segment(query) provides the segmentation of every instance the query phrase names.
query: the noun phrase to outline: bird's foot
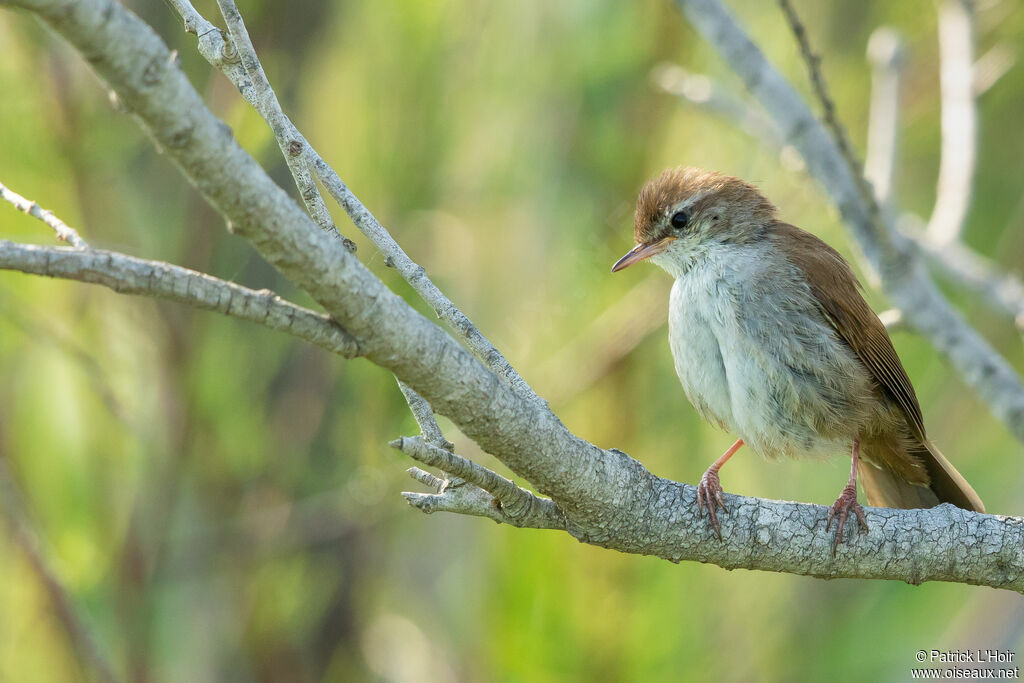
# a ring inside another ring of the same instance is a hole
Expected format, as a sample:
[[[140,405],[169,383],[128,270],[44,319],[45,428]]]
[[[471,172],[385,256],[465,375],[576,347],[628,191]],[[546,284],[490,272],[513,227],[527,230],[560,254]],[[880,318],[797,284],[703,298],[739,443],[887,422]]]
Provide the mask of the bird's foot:
[[[724,512],[728,512],[723,499],[723,491],[720,482],[717,468],[713,466],[704,473],[697,487],[697,494],[698,510],[702,517],[704,508],[707,508],[710,523],[720,540],[722,539],[720,525],[717,516],[716,506],[720,506]]]
[[[856,485],[852,483],[845,487],[829,511],[826,527],[827,532],[835,518],[837,525],[833,547],[833,555],[835,555],[838,545],[842,540],[845,523],[851,510],[855,513],[857,520],[866,532],[869,528],[866,521],[864,510],[857,501],[857,494]]]

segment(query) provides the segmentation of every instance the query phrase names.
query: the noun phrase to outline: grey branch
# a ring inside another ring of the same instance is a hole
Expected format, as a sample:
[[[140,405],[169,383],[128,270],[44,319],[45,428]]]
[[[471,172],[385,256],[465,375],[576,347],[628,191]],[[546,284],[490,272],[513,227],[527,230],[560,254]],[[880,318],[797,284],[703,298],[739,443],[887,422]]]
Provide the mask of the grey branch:
[[[187,30],[194,24],[199,32],[199,51],[214,67],[221,68],[243,96],[270,124],[279,140],[283,138],[289,140],[286,155],[301,157],[361,232],[368,237],[385,257],[385,263],[395,268],[417,293],[465,342],[476,357],[512,387],[520,397],[530,401],[544,403],[501,353],[475,326],[463,312],[429,279],[424,268],[414,262],[370,211],[351,191],[334,170],[329,166],[282,112],[269,83],[263,88],[255,86],[239,63],[239,55],[225,52],[231,45],[214,26],[200,17],[187,0],[175,0],[174,5],[182,13]],[[259,63],[250,43],[234,46],[247,52],[241,59]]]
[[[939,245],[953,243],[959,239],[969,210],[976,162],[977,120],[974,86],[974,28],[972,0],[943,0],[939,12],[939,31],[942,146],[936,200],[927,230],[928,240]]]
[[[496,473],[450,451],[430,444],[422,437],[402,437],[389,444],[418,461],[457,476],[461,481],[441,481],[434,495],[406,492],[402,493],[411,504],[427,513],[454,505],[460,506],[460,510],[446,510],[486,517],[520,527],[555,529],[566,529],[565,517],[552,500],[537,496]],[[468,489],[446,497],[445,494],[454,489]],[[425,481],[418,473],[412,473],[419,481]]]
[[[199,14],[188,0],[168,0],[169,3],[182,18],[184,22],[184,27],[186,32],[200,36],[204,35],[211,30],[218,30],[214,26]]]
[[[66,242],[76,248],[88,248],[88,244],[80,237],[76,231],[61,220],[49,210],[44,209],[35,202],[15,193],[0,182],[0,197],[14,206],[19,210],[36,218],[48,225],[55,232],[58,239]]]
[[[493,496],[482,489],[463,480],[453,481],[439,478],[428,472],[416,467],[411,467],[407,471],[411,477],[433,489],[433,493],[405,491],[401,493],[410,505],[423,513],[446,512],[487,518],[499,523],[515,524],[504,516]]]
[[[361,355],[357,341],[326,316],[285,301],[268,289],[257,291],[198,272],[163,262],[141,259],[118,253],[96,249],[83,250],[65,247],[45,247],[0,240],[0,269],[100,284],[120,293],[143,295],[167,299],[259,324],[275,330],[285,332],[347,358]]]
[[[654,476],[638,462],[616,449],[604,450],[572,434],[542,402],[525,398],[470,354],[457,341],[394,294],[306,215],[234,141],[225,128],[208,110],[154,32],[121,5],[110,0],[19,0],[17,4],[34,12],[88,58],[90,66],[117,92],[123,104],[212,205],[286,277],[309,292],[356,339],[366,358],[394,373],[476,442],[558,505],[568,532],[581,541],[630,553],[824,577],[886,578],[914,582],[945,580],[1024,590],[1024,520],[983,515],[942,506],[929,510],[868,510],[870,532],[857,534],[832,557],[831,534],[825,533],[826,507],[728,496],[721,544],[696,512],[695,488]],[[738,57],[764,62],[744,37]],[[758,96],[775,82],[769,69],[760,85],[748,78]],[[716,29],[727,42],[734,27],[729,16],[718,13],[728,21]],[[705,1],[687,14],[715,13],[716,4]],[[849,171],[842,165],[827,175],[826,180]],[[792,90],[781,93],[788,102],[799,102]],[[854,185],[851,202],[860,202]]]
[[[485,467],[454,454],[454,444],[445,439],[428,402],[399,379],[398,384],[424,437],[403,438],[393,441],[390,445],[422,463],[439,469],[454,478],[440,479],[418,468],[412,468],[408,471],[413,478],[434,488],[434,494],[402,492],[410,504],[424,512],[445,511],[481,516],[520,527],[549,528],[565,529],[564,517],[550,499],[538,497]]]
[[[696,512],[696,490],[691,486],[657,478],[644,471],[644,483],[631,480],[626,486],[642,486],[643,504],[633,515],[612,514],[601,523],[580,525],[572,514],[560,519],[557,511],[516,524],[538,528],[564,528],[581,541],[626,552],[656,555],[674,562],[687,560],[713,563],[726,568],[755,568],[828,578],[877,578],[901,580],[914,585],[931,579],[989,585],[1024,592],[1024,518],[981,515],[946,504],[927,510],[867,509],[869,532],[858,531],[851,545],[841,544],[835,557],[831,556],[831,537],[825,530],[827,508],[822,506],[725,495],[728,514],[723,516],[723,541],[719,542],[705,521]],[[501,522],[480,495],[455,488],[432,494],[404,494],[413,504],[426,512],[449,511],[487,517]],[[626,466],[621,472],[635,472],[642,467],[623,453],[612,450],[607,454]],[[635,525],[631,544],[623,546],[618,538],[623,526]],[[413,476],[429,485],[439,483],[418,469]],[[624,501],[636,501],[635,490],[619,488]]]
[[[339,238],[350,252],[356,252],[356,244],[342,235],[335,225],[303,157],[303,145],[288,135],[294,128],[285,115],[259,60],[241,16],[233,0],[218,0],[218,4],[225,19],[234,49],[253,87],[254,105],[270,126],[274,134],[308,212],[321,228]]]
[[[454,445],[445,438],[436,420],[432,409],[427,401],[410,387],[400,380],[396,381],[423,435],[427,442],[437,447],[450,451],[454,451]]]
[[[691,23],[721,54],[773,119],[785,139],[798,149],[806,161],[809,172],[831,197],[869,264],[880,277],[883,290],[895,306],[902,311],[909,326],[927,339],[937,350],[946,355],[964,379],[1019,440],[1024,441],[1024,389],[1015,371],[963,318],[942,295],[914,255],[913,247],[883,220],[869,186],[825,127],[816,119],[800,96],[751,41],[732,16],[717,0],[674,0]]]
[[[807,68],[813,91],[821,106],[824,122],[842,160],[851,174],[863,203],[873,221],[870,227],[883,245],[887,246],[889,235],[879,224],[880,210],[874,192],[866,178],[840,119],[834,102],[829,92],[826,80],[820,67],[821,59],[813,50],[806,30],[789,0],[777,0],[785,16],[797,42],[801,56]]]

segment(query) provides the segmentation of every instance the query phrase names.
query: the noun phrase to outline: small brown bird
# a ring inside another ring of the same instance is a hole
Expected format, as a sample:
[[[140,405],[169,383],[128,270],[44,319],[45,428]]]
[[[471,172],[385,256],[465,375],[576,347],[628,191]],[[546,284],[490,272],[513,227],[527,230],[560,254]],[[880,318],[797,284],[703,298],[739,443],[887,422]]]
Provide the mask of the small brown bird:
[[[669,169],[646,185],[638,197],[635,215],[635,247],[613,266],[613,273],[648,258],[675,278],[669,307],[669,338],[677,373],[688,398],[702,418],[735,434],[740,438],[705,472],[698,486],[698,507],[721,538],[716,505],[725,509],[718,471],[743,444],[768,459],[782,456],[821,457],[838,452],[853,453],[850,479],[830,510],[826,529],[837,519],[834,549],[842,539],[844,525],[851,510],[867,530],[863,509],[857,501],[857,476],[871,506],[922,508],[948,502],[967,510],[985,511],[975,491],[927,437],[915,392],[882,323],[864,300],[859,283],[847,262],[821,239],[776,218],[776,209],[756,188],[742,180],[698,168]]]

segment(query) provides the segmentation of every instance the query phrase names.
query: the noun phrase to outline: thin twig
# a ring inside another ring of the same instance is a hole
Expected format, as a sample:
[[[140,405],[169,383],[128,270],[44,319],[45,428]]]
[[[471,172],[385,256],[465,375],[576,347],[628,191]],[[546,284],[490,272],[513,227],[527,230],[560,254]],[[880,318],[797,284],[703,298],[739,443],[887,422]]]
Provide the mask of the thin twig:
[[[406,471],[411,477],[433,489],[434,493],[405,492],[401,493],[412,506],[427,514],[437,511],[442,511],[486,517],[500,523],[523,525],[522,520],[518,521],[506,511],[529,511],[529,507],[523,507],[518,487],[497,489],[488,491],[449,470],[444,466],[453,464],[475,473],[474,482],[493,481],[489,475],[500,478],[497,474],[471,461],[453,455],[454,459],[448,460],[437,455],[438,450],[454,454],[454,444],[445,438],[429,403],[413,389],[396,377],[398,385],[420,429],[424,443],[422,453],[409,442],[410,450],[406,450],[404,438],[394,441],[389,445],[403,451],[415,459],[435,467],[446,475],[443,479],[414,466]]]
[[[1024,311],[1024,287],[1017,278],[1000,273],[985,259],[958,242],[970,199],[976,154],[976,113],[972,88],[973,32],[971,0],[945,0],[940,13],[940,42],[942,46],[943,138],[938,198],[928,227],[923,234],[910,233],[913,241],[927,256],[928,260],[981,295],[986,305],[998,307],[1017,320]],[[834,114],[835,110],[820,70],[820,61],[813,53],[804,28],[788,0],[778,0],[797,38],[830,127],[852,170],[856,172],[857,162],[845,140],[845,134]],[[866,193],[863,198],[869,205],[874,203],[874,196]]]
[[[303,158],[303,144],[289,136],[290,129],[294,128],[284,113],[258,58],[240,13],[233,0],[218,0],[218,4],[227,24],[228,30],[242,65],[254,88],[258,103],[257,108],[272,130],[295,182],[300,195],[310,215],[321,228],[339,238],[350,252],[356,252],[356,244],[343,236],[337,228]],[[176,6],[184,6],[184,2],[178,1]],[[187,27],[188,17],[192,14],[185,14]]]
[[[971,0],[943,0],[939,13],[940,81],[941,97],[941,155],[936,200],[927,229],[928,240],[936,244],[949,244],[959,240],[968,214],[972,193],[977,153],[977,115],[974,91],[974,13]]]
[[[285,332],[347,358],[362,355],[357,340],[326,316],[283,300],[270,290],[254,290],[201,273],[162,262],[142,259],[110,251],[94,249],[82,250],[65,247],[43,247],[0,240],[0,268],[103,285],[120,293],[137,294],[169,299],[205,310],[210,310]]]
[[[15,193],[0,182],[0,197],[15,206],[18,210],[33,216],[45,223],[54,230],[58,239],[66,242],[76,248],[83,249],[88,248],[88,244],[79,236],[77,232],[61,220],[49,210],[44,209],[35,202]]]
[[[411,506],[426,514],[442,512],[488,518],[496,522],[520,528],[553,529],[566,530],[566,518],[553,515],[545,517],[533,516],[527,519],[515,519],[506,514],[503,507],[494,496],[474,485],[460,479],[458,484],[445,480],[437,480],[443,483],[431,493],[404,491],[401,494]],[[438,479],[423,470],[413,467],[407,470],[411,477],[422,483]]]
[[[454,454],[454,445],[444,437],[428,402],[399,379],[398,384],[422,432],[422,438],[401,438],[389,444],[419,461],[439,469],[449,476],[443,480],[417,468],[408,469],[410,476],[434,489],[434,494],[402,492],[410,504],[424,512],[445,511],[486,516],[496,521],[521,526],[535,526],[539,523],[545,528],[565,528],[564,517],[550,499],[538,497],[487,468]]]
[[[64,587],[45,558],[26,503],[20,490],[9,471],[5,458],[0,457],[0,510],[8,525],[11,535],[24,554],[32,570],[41,584],[57,622],[61,625],[73,651],[83,669],[92,671],[99,680],[110,683],[119,679],[92,636],[68,590]]]
[[[192,34],[200,35],[212,29],[216,30],[215,27],[199,14],[188,0],[168,0],[169,4],[174,8],[183,19],[185,31]]]
[[[416,467],[412,467],[406,470],[410,477],[434,490],[436,494],[444,490],[448,482],[447,480],[440,478],[429,472]]]
[[[396,378],[399,388],[407,402],[414,417],[425,439],[431,444],[449,451],[454,451],[454,444],[446,439],[436,420],[432,409],[427,401],[410,387]]]
[[[312,171],[361,232],[368,237],[385,257],[385,264],[395,268],[437,315],[463,339],[473,354],[512,388],[520,398],[542,405],[547,403],[538,396],[501,353],[430,279],[423,268],[412,260],[377,219],[349,189],[334,170],[322,158],[285,115],[276,121],[289,143],[289,150],[301,149],[300,154],[310,166]],[[175,0],[174,4],[188,24],[192,20],[200,34],[199,51],[214,66],[223,70],[242,95],[269,123],[271,113],[263,107],[273,104],[280,108],[273,91],[259,91],[239,62],[239,55],[225,54],[232,44],[208,21],[197,25],[191,5],[187,0]],[[256,54],[252,52],[241,60],[259,63]],[[234,48],[241,52],[246,46],[235,44]]]
[[[889,233],[881,228],[881,210],[874,191],[865,177],[862,166],[849,141],[845,128],[840,121],[834,101],[829,93],[827,84],[821,69],[821,59],[811,46],[806,30],[791,4],[788,0],[777,0],[798,43],[801,55],[807,67],[813,90],[822,107],[823,120],[830,131],[841,155],[850,169],[872,221],[876,238],[890,251],[895,253],[899,249],[892,243]]]
[[[493,507],[504,518],[497,520],[520,526],[527,526],[535,528],[565,528],[565,518],[553,500],[542,498],[518,486],[510,480],[474,462],[445,449],[430,444],[422,437],[403,437],[390,442],[392,447],[427,465],[455,475],[490,495],[499,505]],[[437,493],[443,495],[447,489],[457,487],[446,481],[444,485]],[[412,502],[420,494],[403,493]],[[411,473],[418,481],[423,479],[417,473]]]
[[[417,293],[452,330],[462,339],[473,354],[509,386],[522,399],[544,406],[547,401],[539,397],[505,357],[451,300],[429,279],[424,268],[412,260],[376,218],[348,188],[337,174],[307,143],[307,153],[313,157],[313,168],[318,178],[357,226],[378,248],[385,256],[385,263],[395,268]]]

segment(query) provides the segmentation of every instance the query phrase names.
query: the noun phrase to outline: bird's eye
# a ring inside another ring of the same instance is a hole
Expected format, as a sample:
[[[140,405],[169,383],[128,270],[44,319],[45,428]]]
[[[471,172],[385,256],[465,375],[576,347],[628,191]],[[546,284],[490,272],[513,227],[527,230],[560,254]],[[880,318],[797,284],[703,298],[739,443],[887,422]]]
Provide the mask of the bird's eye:
[[[671,216],[670,221],[672,227],[678,230],[684,229],[688,225],[690,218],[689,214],[685,211],[678,211]]]

